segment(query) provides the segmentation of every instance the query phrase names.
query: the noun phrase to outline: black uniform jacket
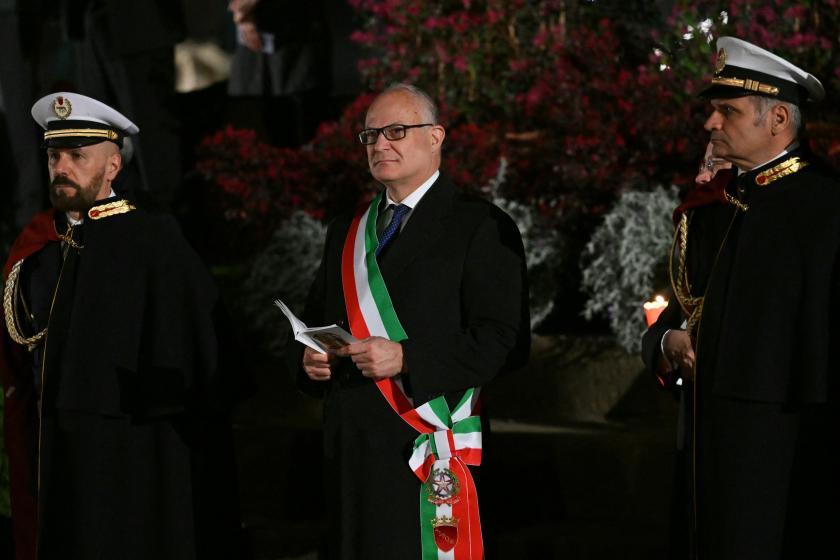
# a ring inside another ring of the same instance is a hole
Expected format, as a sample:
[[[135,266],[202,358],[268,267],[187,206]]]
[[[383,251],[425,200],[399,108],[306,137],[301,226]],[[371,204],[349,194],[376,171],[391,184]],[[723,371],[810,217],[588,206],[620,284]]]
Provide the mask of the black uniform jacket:
[[[754,180],[762,171],[792,157],[801,156],[808,162],[809,155],[797,151],[739,177],[735,186],[750,209],[734,217],[726,241],[713,265],[698,337],[698,354],[705,353],[704,344],[716,347],[714,362],[705,364],[714,370],[714,392],[722,396],[774,403],[823,403],[829,398],[829,383],[837,374],[837,345],[840,277],[837,268],[840,251],[840,183],[817,163],[812,163],[800,171],[762,186]]]
[[[517,227],[507,215],[488,202],[460,194],[446,176],[441,175],[415,208],[407,224],[380,257],[380,267],[397,315],[409,338],[402,342],[408,374],[403,376],[406,388],[417,405],[444,394],[452,407],[466,388],[484,385],[502,371],[522,365],[527,358],[530,338],[527,283],[524,252]],[[421,555],[418,501],[420,482],[406,464],[416,432],[393,412],[371,380],[363,377],[350,360],[342,360],[335,369],[332,382],[314,383],[301,374],[303,387],[325,390],[324,433],[331,521],[331,556],[344,559],[391,558],[417,558]],[[309,325],[347,324],[340,269],[341,253],[352,215],[337,218],[328,230],[324,257],[310,296],[304,318]]]
[[[32,492],[38,492],[38,558],[68,557],[157,558],[232,557],[237,521],[232,449],[226,399],[231,387],[220,366],[215,316],[218,295],[212,280],[171,217],[138,211],[87,220],[72,233],[79,250],[53,240],[24,260],[20,277],[21,291],[31,313],[30,332],[48,327],[47,337],[34,352],[30,371],[40,399],[37,440]],[[61,214],[55,225],[60,233],[67,227]]]
[[[703,558],[797,558],[831,546],[831,532],[838,519],[835,504],[840,497],[836,473],[840,465],[827,450],[840,444],[837,427],[840,410],[837,391],[840,297],[840,182],[806,153],[797,150],[738,177],[727,189],[749,207],[745,212],[724,204],[694,209],[689,226],[689,269],[705,297],[695,345],[697,355],[695,381],[689,385],[688,436],[692,439],[687,459],[689,494],[688,514],[694,549]],[[793,157],[801,157],[810,165],[773,181],[756,180],[760,174]],[[649,334],[653,340],[679,317],[667,309]],[[656,353],[654,340],[647,341],[649,364]]]

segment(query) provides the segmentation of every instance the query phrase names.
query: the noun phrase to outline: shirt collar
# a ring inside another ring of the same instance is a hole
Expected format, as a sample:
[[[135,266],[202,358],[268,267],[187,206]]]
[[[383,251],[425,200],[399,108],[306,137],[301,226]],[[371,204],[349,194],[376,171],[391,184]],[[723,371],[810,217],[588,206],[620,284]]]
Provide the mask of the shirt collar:
[[[784,156],[799,147],[799,141],[795,141],[788,146],[788,147],[778,154],[772,158],[748,170],[742,170],[738,167],[738,177],[740,175],[762,167],[773,161],[774,161]]]
[[[436,170],[429,178],[409,195],[399,203],[392,200],[388,194],[387,189],[385,194],[386,198],[386,209],[388,205],[396,205],[401,204],[407,206],[412,209],[417,205],[425,194],[438,178],[440,174],[439,170]]]

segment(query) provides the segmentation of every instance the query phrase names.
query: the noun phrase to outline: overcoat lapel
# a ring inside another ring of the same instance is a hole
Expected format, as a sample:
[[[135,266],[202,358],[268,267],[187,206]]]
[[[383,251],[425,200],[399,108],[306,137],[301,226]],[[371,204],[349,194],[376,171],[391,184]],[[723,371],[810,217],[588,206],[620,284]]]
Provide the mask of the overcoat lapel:
[[[445,233],[447,220],[451,216],[453,196],[455,192],[454,186],[442,174],[421,200],[414,210],[408,222],[385,253],[380,262],[380,269],[386,282],[395,278],[410,264]]]

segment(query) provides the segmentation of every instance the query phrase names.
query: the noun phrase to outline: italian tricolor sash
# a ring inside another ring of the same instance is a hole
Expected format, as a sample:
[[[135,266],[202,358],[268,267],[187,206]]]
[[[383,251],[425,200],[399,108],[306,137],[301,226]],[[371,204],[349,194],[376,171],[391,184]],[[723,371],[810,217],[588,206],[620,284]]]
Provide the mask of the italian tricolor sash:
[[[404,390],[401,379],[388,378],[376,380],[376,385],[393,410],[420,434],[415,440],[409,466],[423,483],[420,488],[420,517],[423,560],[482,560],[484,556],[477,497],[475,485],[467,465],[479,465],[481,461],[481,425],[477,410],[480,388],[469,388],[453,412],[442,395],[416,408]],[[375,253],[378,242],[376,226],[379,203],[384,194],[380,193],[367,208],[361,208],[354,218],[344,244],[342,259],[342,282],[350,329],[353,335],[361,340],[376,335],[395,341],[405,340],[407,336],[397,316],[378,266]]]

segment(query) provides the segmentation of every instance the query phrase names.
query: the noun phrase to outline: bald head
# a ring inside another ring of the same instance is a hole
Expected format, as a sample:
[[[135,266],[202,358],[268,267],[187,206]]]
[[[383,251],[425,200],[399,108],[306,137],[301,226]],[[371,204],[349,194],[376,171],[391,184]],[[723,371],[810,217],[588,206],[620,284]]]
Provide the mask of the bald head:
[[[391,198],[398,202],[421,185],[439,169],[441,148],[445,135],[445,129],[437,123],[437,112],[434,102],[422,90],[406,84],[397,84],[388,88],[375,99],[368,110],[364,129],[380,130],[374,142],[366,145],[369,167],[373,177],[387,187]],[[402,135],[389,140],[382,131],[398,124]]]
[[[400,82],[392,84],[388,87],[374,100],[374,105],[379,98],[389,94],[401,92],[412,98],[417,102],[420,113],[425,122],[437,124],[439,116],[437,106],[432,98],[424,91],[413,85]]]

